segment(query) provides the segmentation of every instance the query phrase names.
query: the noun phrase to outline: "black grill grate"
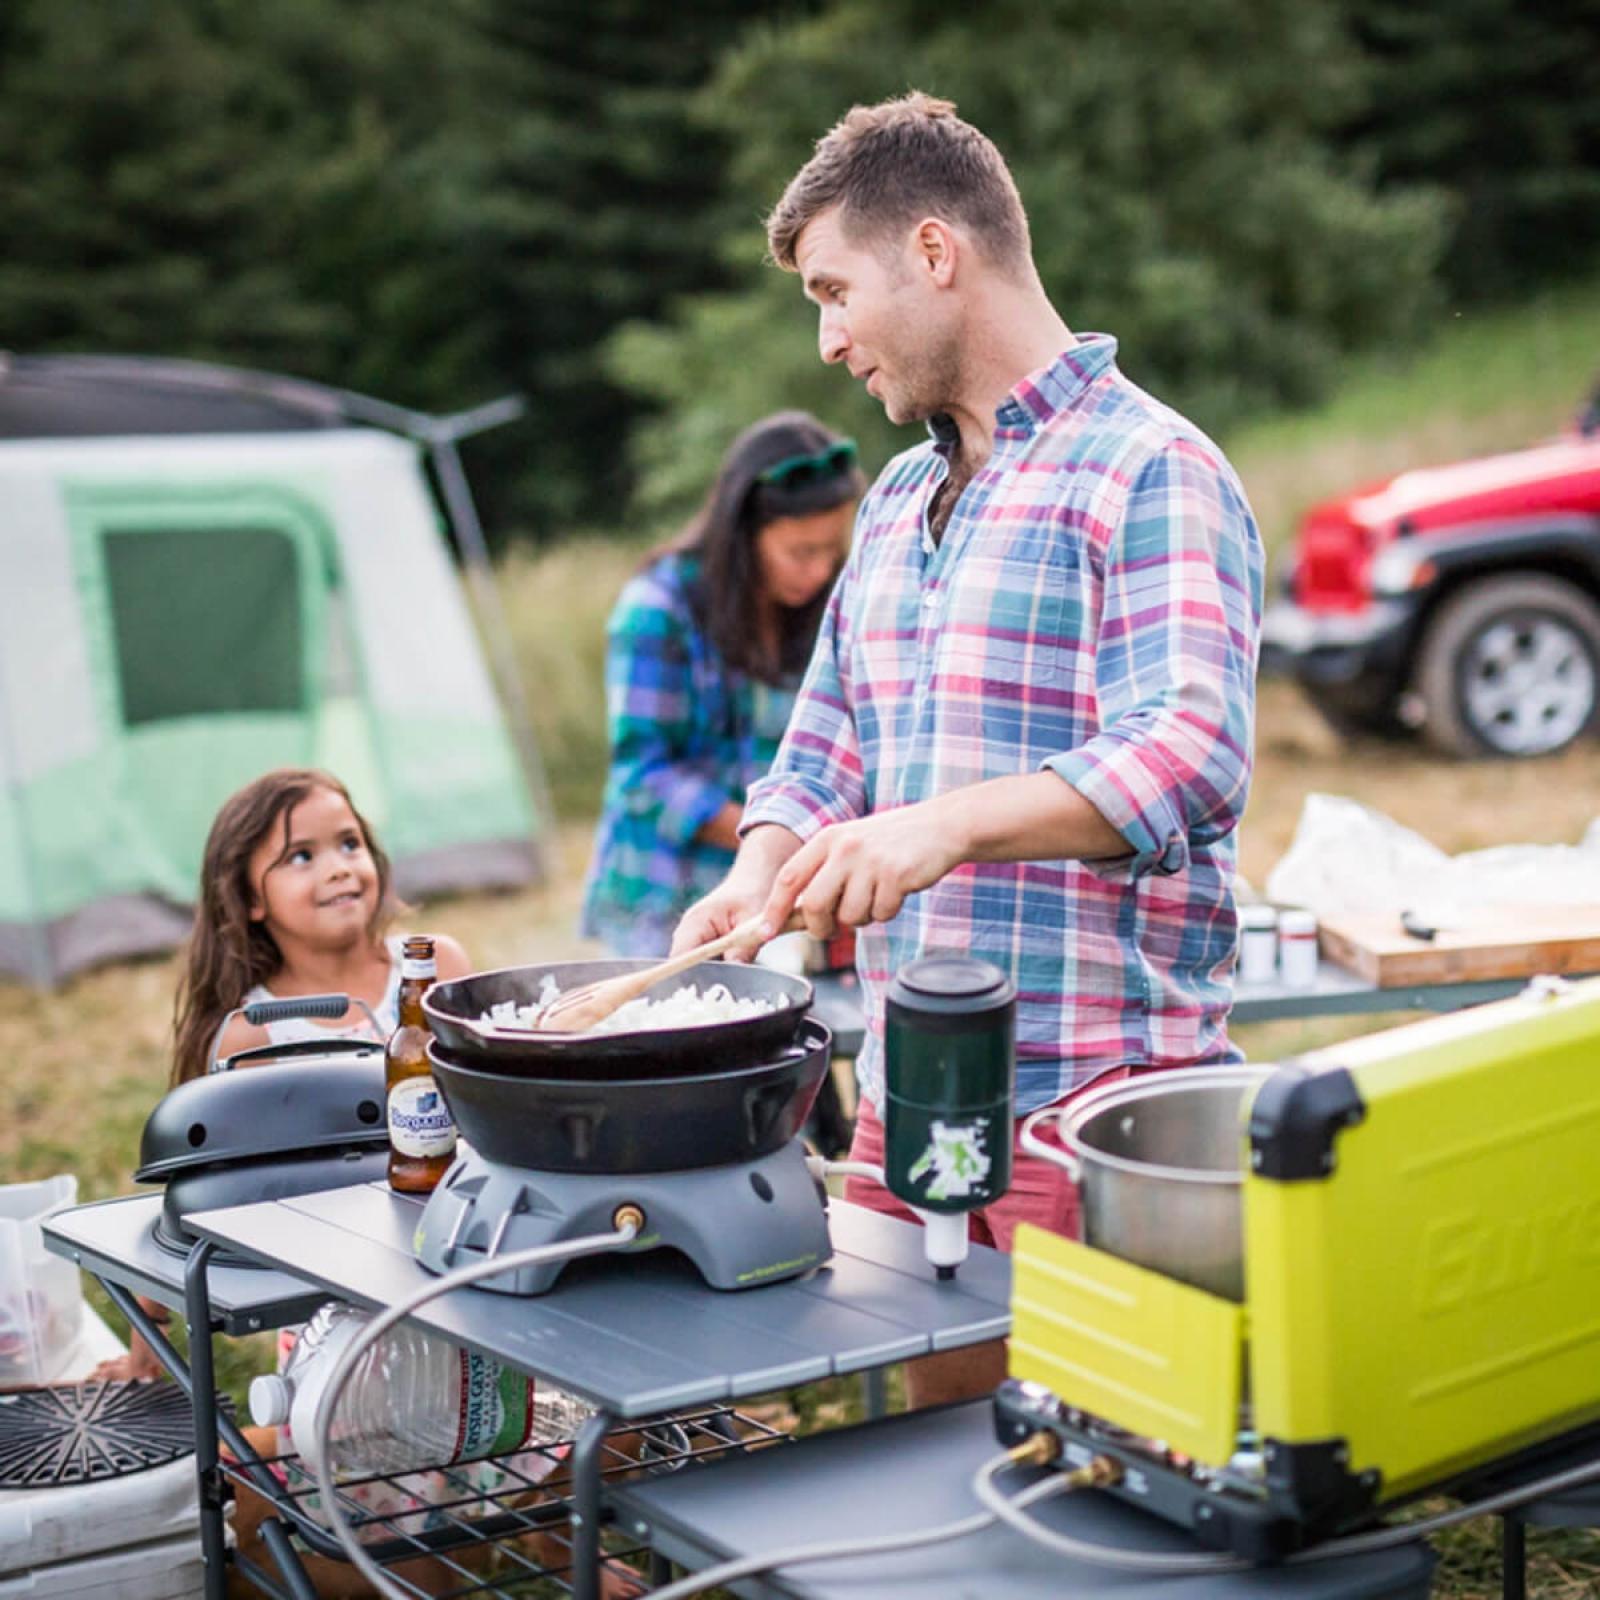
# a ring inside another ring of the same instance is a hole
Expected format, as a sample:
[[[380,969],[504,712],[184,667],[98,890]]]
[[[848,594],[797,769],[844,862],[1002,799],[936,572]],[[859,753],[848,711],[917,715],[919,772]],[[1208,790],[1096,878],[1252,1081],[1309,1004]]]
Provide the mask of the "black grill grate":
[[[0,1393],[0,1489],[43,1488],[105,1480],[162,1466],[194,1450],[192,1411],[186,1396],[173,1383],[101,1382]]]

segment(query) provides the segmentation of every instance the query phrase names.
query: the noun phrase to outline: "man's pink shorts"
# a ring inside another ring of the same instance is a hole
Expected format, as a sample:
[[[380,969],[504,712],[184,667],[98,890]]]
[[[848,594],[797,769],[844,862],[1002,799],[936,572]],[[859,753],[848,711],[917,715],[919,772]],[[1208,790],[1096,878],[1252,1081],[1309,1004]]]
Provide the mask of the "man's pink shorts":
[[[993,1203],[968,1215],[969,1239],[1009,1254],[1017,1224],[1026,1221],[1074,1239],[1080,1237],[1079,1197],[1076,1186],[1063,1168],[1026,1153],[1014,1142],[1012,1180],[1008,1191]],[[876,1109],[864,1096],[860,1102],[849,1159],[881,1167],[884,1157],[884,1127]],[[887,1189],[869,1179],[851,1175],[845,1180],[844,1199],[869,1209],[911,1221],[917,1220],[913,1212]],[[1133,1076],[1140,1069],[1123,1067],[1099,1075],[1090,1087],[1097,1087]]]

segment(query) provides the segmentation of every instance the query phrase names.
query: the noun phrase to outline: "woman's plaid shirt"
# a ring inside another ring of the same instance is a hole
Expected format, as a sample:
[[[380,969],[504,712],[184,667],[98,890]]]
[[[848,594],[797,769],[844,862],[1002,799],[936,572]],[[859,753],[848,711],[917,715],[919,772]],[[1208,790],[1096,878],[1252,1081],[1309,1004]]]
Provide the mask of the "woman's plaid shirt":
[[[862,930],[857,950],[870,1028],[859,1066],[868,1095],[882,1104],[883,996],[890,975],[926,951],[961,951],[995,962],[1018,984],[1018,1115],[1059,1100],[1119,1064],[1170,1066],[1238,1059],[1226,1033],[1235,947],[1235,831],[1248,796],[1263,568],[1259,534],[1236,475],[1211,441],[1119,373],[1114,339],[1094,334],[1016,388],[998,411],[993,453],[963,492],[937,548],[926,533],[929,499],[947,474],[953,427],[890,462],[861,508],[852,556],[834,592],[793,719],[771,774],[751,789],[743,827],[776,822],[807,839],[824,825],[924,800],[967,784],[1048,768],[1079,790],[1125,837],[1131,854],[1113,861],[966,865],[908,901],[894,921]]]

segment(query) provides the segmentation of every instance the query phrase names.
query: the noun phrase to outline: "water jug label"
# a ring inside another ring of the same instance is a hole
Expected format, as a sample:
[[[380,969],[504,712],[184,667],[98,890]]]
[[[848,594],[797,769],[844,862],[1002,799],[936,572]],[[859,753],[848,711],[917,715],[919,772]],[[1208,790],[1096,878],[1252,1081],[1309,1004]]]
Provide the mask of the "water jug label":
[[[986,1125],[982,1122],[951,1124],[936,1119],[931,1123],[929,1143],[906,1174],[912,1183],[928,1178],[925,1194],[930,1201],[941,1201],[972,1197],[985,1197],[992,1163],[986,1148]]]
[[[407,1079],[396,1085],[388,1094],[388,1129],[392,1146],[402,1155],[415,1158],[431,1158],[450,1154],[455,1149],[457,1133],[448,1109],[431,1075]]]
[[[533,1386],[529,1378],[491,1359],[463,1348],[458,1352],[461,1364],[460,1403],[456,1446],[452,1460],[468,1460],[513,1452],[525,1443],[533,1425]]]

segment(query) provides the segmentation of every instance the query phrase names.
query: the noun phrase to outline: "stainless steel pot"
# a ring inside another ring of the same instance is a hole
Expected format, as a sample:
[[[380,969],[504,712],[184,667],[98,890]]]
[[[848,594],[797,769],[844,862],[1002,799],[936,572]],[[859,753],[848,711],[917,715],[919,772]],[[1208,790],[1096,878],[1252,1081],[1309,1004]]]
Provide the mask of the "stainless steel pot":
[[[1048,1107],[1026,1121],[1021,1143],[1031,1154],[1065,1167],[1079,1184],[1085,1243],[1238,1303],[1244,1299],[1241,1197],[1245,1123],[1252,1095],[1271,1069],[1240,1066],[1186,1069],[1148,1074],[1091,1090],[1064,1107]],[[1045,1143],[1037,1129],[1055,1121],[1061,1144]]]

